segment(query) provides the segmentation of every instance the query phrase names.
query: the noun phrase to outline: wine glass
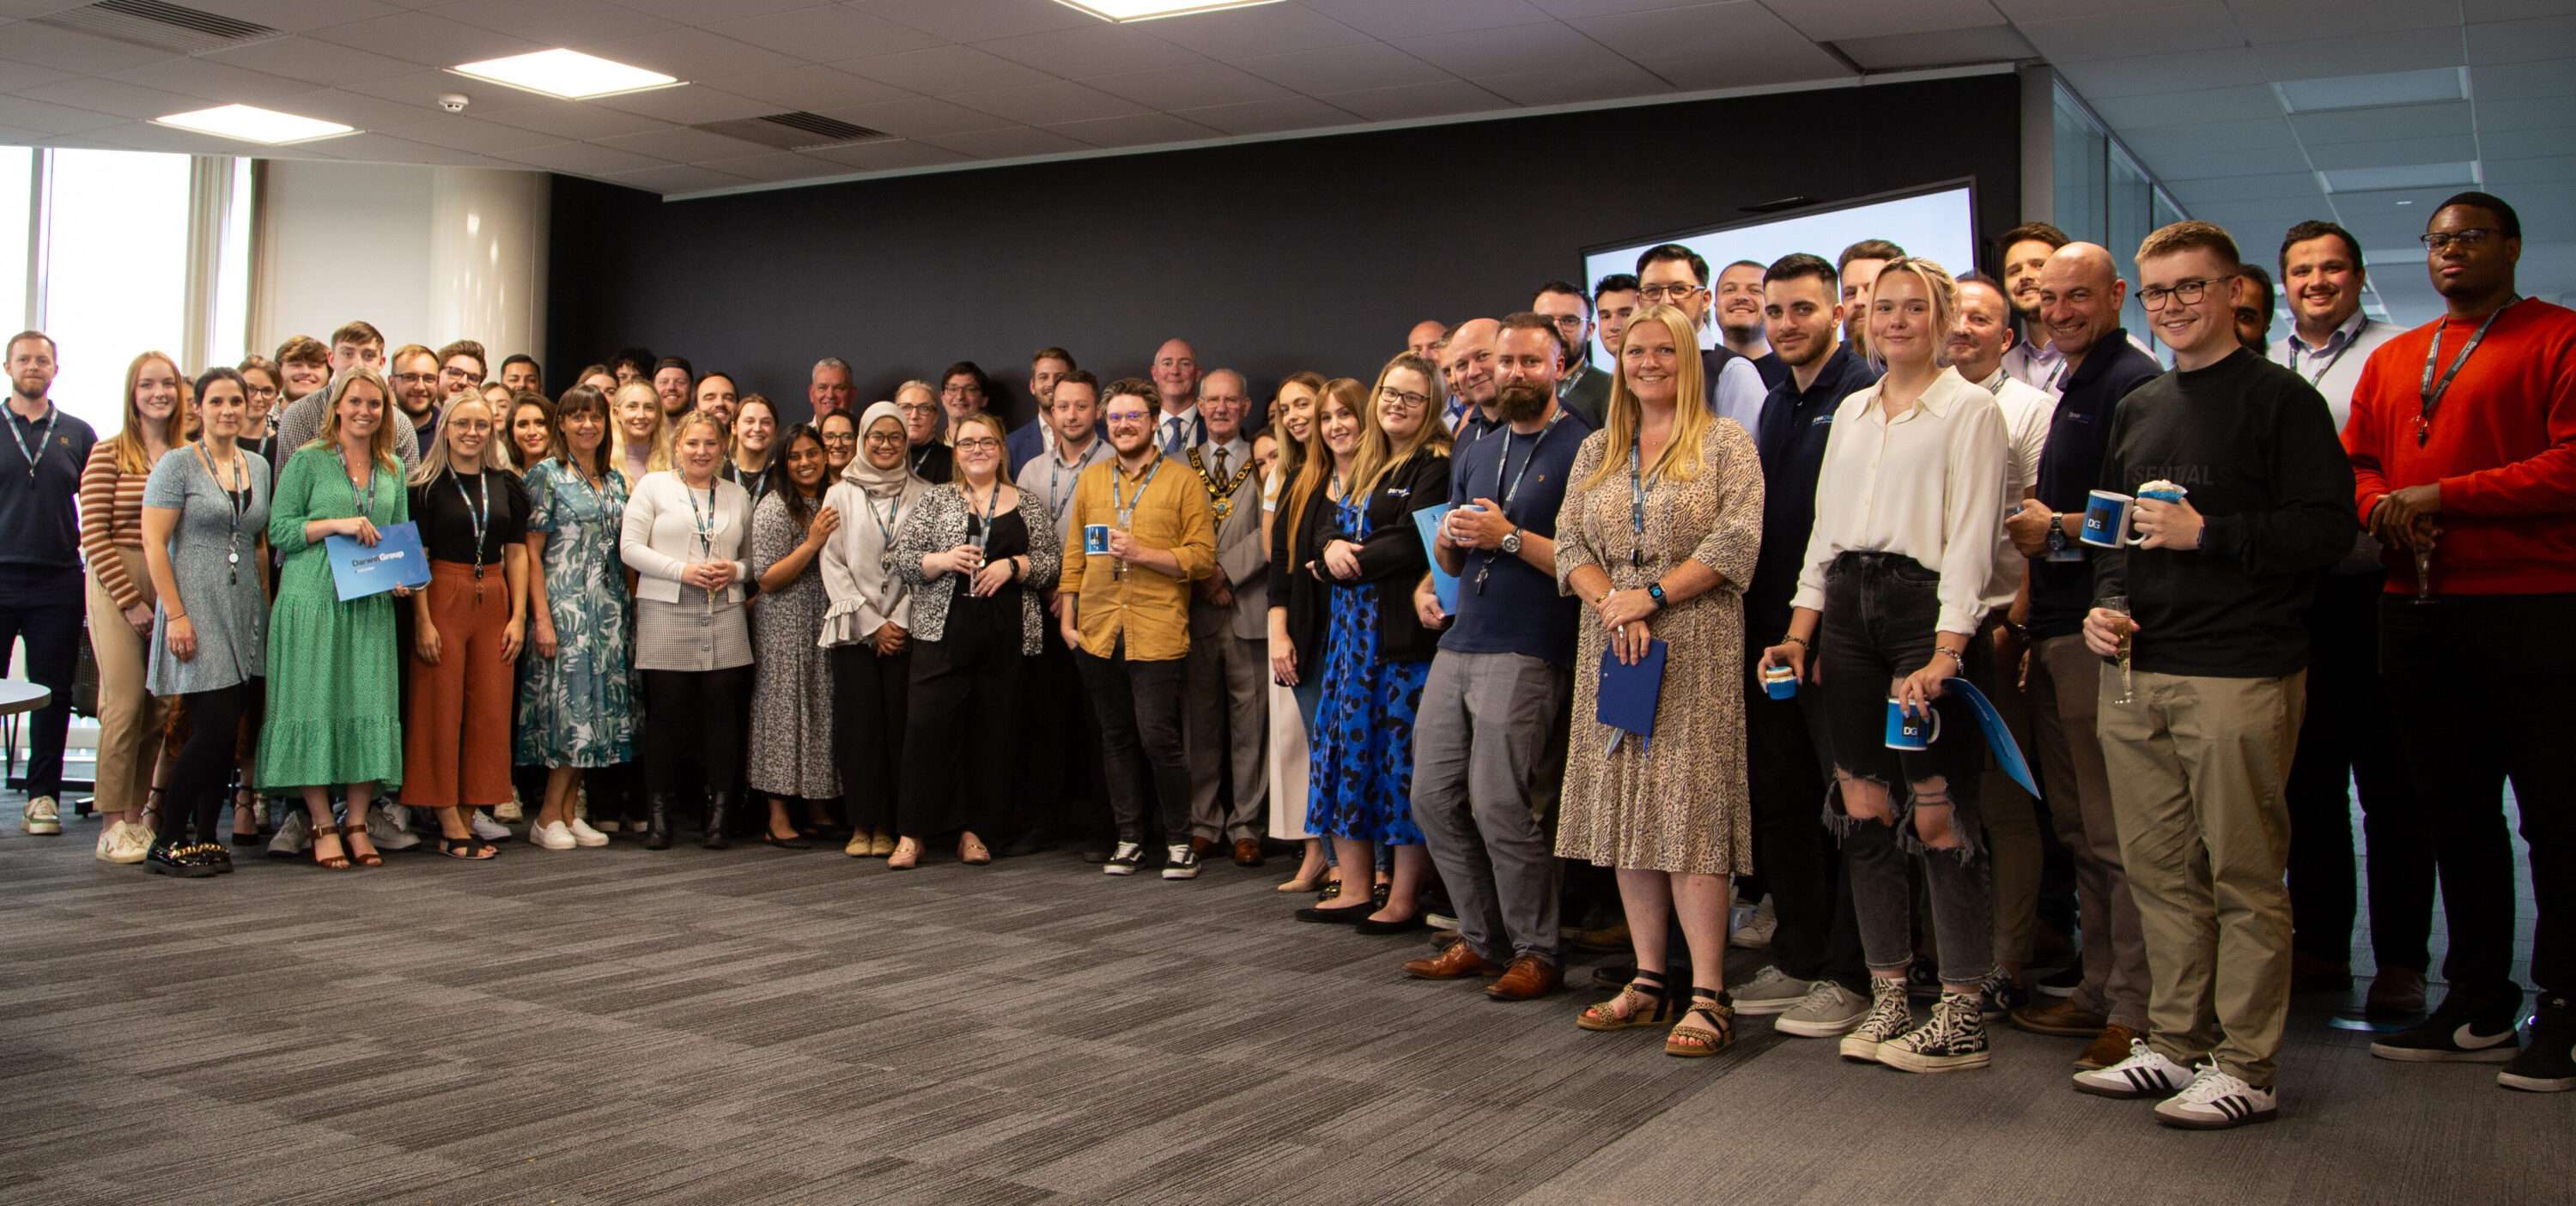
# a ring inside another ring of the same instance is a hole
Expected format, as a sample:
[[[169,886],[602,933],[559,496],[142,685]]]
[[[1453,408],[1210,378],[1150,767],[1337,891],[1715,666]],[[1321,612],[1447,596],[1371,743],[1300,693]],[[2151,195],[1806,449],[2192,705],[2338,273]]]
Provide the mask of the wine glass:
[[[2135,627],[2128,597],[2124,595],[2110,595],[2102,598],[2097,605],[2102,609],[2122,617],[2118,656],[2119,667],[2122,679],[2122,691],[2117,703],[2134,704],[2134,688],[2132,664],[2133,635]]]

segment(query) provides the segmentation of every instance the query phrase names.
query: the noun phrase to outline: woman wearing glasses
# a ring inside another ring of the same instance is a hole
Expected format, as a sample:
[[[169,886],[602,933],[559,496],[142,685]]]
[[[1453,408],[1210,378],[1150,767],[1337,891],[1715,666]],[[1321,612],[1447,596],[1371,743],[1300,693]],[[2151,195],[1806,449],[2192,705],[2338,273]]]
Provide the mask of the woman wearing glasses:
[[[838,533],[822,548],[821,571],[829,602],[819,640],[831,649],[836,743],[841,752],[844,809],[853,832],[843,853],[855,858],[892,855],[910,668],[910,585],[891,566],[892,545],[930,485],[908,469],[906,424],[895,404],[881,401],[870,406],[861,418],[862,451],[827,494],[825,504],[843,517]]]
[[[1414,613],[1411,591],[1429,564],[1411,512],[1446,502],[1450,443],[1438,420],[1444,396],[1438,375],[1427,360],[1405,353],[1386,363],[1365,403],[1345,489],[1335,495],[1313,574],[1330,587],[1324,648],[1310,668],[1326,685],[1311,734],[1309,832],[1332,839],[1345,874],[1371,866],[1377,846],[1394,848],[1393,875],[1387,896],[1349,894],[1297,912],[1301,920],[1349,923],[1365,933],[1399,933],[1425,927],[1417,895],[1430,862],[1410,813],[1413,718],[1439,636]]]
[[[748,577],[750,501],[742,487],[719,477],[726,441],[722,424],[711,415],[692,411],[676,422],[672,470],[647,474],[634,489],[624,515],[621,550],[624,563],[638,575],[637,667],[643,674],[646,696],[647,849],[668,849],[681,760],[693,757],[702,767],[708,795],[702,844],[712,850],[729,845],[725,827],[741,769],[743,729],[733,719],[746,715],[753,658],[746,619],[744,582]]]
[[[959,859],[974,866],[991,862],[991,853],[977,835],[1005,817],[1015,761],[1004,752],[1012,748],[1021,661],[1042,652],[1042,589],[1056,581],[1061,556],[1044,503],[1012,486],[1004,461],[1005,430],[999,418],[979,411],[960,420],[953,435],[958,477],[952,487],[928,491],[899,531],[891,557],[895,573],[914,588],[913,656],[903,760],[906,772],[897,825],[901,840],[888,862],[896,870],[916,866],[925,838],[959,829]]]
[[[827,413],[813,424],[819,435],[825,455],[826,483],[837,483],[857,456],[860,441],[857,416],[845,409]]]
[[[945,416],[937,392],[926,382],[911,379],[897,389],[894,400],[906,430],[908,442],[907,461],[911,472],[934,484],[944,484],[950,480],[954,466],[953,451],[943,439]]]

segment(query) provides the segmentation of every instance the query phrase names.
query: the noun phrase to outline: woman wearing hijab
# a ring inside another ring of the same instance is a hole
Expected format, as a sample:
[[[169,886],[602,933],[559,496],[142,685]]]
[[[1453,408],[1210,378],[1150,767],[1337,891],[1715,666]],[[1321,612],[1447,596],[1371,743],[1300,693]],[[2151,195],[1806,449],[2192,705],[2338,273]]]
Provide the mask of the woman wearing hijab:
[[[819,642],[831,649],[836,743],[843,760],[842,791],[852,834],[844,852],[851,857],[888,857],[896,846],[894,808],[899,792],[898,766],[908,711],[910,589],[888,560],[896,534],[931,486],[910,468],[904,414],[892,401],[870,405],[860,420],[861,450],[826,496],[825,505],[844,518],[820,554],[821,572],[829,601]]]

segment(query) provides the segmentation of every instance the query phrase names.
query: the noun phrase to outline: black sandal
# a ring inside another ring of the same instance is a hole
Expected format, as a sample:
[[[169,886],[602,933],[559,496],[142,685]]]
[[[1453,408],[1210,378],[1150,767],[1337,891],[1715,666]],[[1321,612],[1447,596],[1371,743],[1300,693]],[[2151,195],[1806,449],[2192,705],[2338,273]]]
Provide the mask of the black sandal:
[[[253,846],[262,844],[267,836],[261,828],[258,810],[258,798],[250,788],[245,786],[234,789],[232,800],[235,824],[229,839],[233,846]],[[238,826],[240,812],[247,808],[252,812],[253,830],[248,833],[241,832]]]
[[[1694,986],[1690,1003],[1667,1037],[1664,1051],[1669,1057],[1696,1058],[1714,1056],[1729,1047],[1734,1039],[1732,1022],[1735,1012],[1731,999],[1723,990]],[[1695,1018],[1707,1018],[1707,1025],[1695,1024]]]
[[[498,846],[490,842],[470,836],[463,838],[448,838],[443,836],[438,839],[441,854],[462,861],[489,861],[496,858],[500,851]]]
[[[1672,1021],[1674,1002],[1661,973],[1641,971],[1610,1000],[1588,1007],[1577,1019],[1578,1027],[1589,1031],[1604,1032],[1663,1025]],[[1612,1013],[1610,1007],[1631,996],[1642,998],[1643,1002],[1627,1005],[1625,1015]]]

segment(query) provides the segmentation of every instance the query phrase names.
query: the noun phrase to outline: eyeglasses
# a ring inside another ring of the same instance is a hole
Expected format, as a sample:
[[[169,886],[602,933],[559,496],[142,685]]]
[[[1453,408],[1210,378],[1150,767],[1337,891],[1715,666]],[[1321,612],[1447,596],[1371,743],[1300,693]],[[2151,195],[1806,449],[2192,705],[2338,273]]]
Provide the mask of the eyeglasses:
[[[853,444],[857,442],[858,437],[848,433],[824,433],[819,437],[825,445],[836,445]],[[889,442],[900,437],[896,436],[888,436]]]
[[[2145,309],[2154,310],[2163,308],[2169,300],[2186,305],[2198,304],[2212,285],[2234,281],[2234,276],[2194,278],[2176,282],[2172,287],[2148,286],[2140,290],[2139,298]]]
[[[1422,393],[1401,390],[1391,386],[1381,388],[1379,395],[1382,405],[1397,406],[1408,409],[1419,409],[1427,406],[1431,400],[1430,396]]]
[[[958,451],[988,451],[1000,448],[1003,441],[990,437],[975,437],[955,441],[954,448]]]
[[[902,433],[872,432],[865,437],[867,444],[893,446],[905,443],[905,437]],[[827,441],[838,439],[845,440],[849,437],[834,437],[826,436]]]
[[[402,384],[427,384],[437,381],[445,370],[440,373],[398,373],[394,375],[393,380]]]
[[[1644,286],[1639,291],[1641,297],[1648,303],[1681,302],[1700,290],[1700,286],[1676,283]]]
[[[939,407],[932,403],[900,404],[899,409],[901,413],[908,415],[935,415],[939,413]]]
[[[251,397],[275,397],[280,391],[274,386],[264,387],[248,387],[247,393]]]
[[[2470,228],[2452,232],[2435,232],[2422,235],[2419,239],[2431,253],[2439,254],[2454,246],[2464,251],[2473,250],[2496,237],[2497,231],[2485,228]]]

